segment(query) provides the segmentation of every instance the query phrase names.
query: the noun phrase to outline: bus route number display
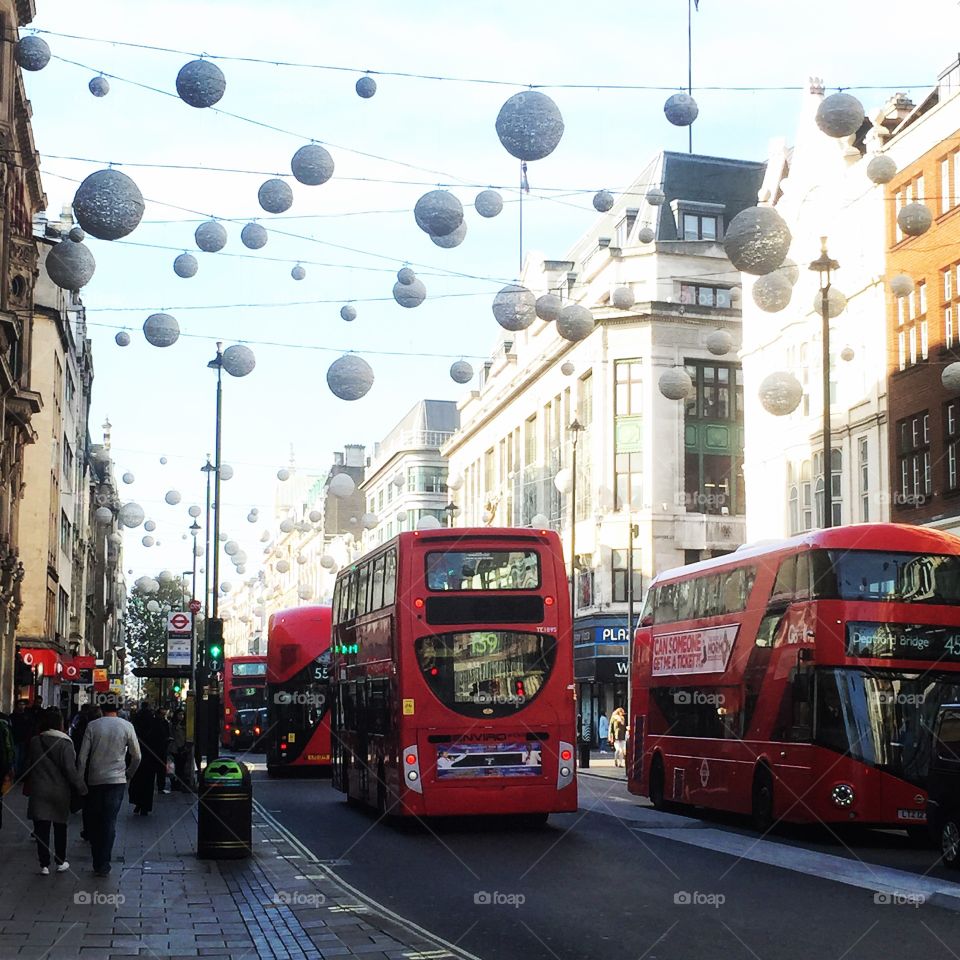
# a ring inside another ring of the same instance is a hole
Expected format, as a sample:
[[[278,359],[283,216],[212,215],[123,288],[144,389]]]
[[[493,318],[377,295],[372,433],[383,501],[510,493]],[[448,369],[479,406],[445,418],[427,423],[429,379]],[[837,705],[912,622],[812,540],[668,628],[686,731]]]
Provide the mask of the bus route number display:
[[[652,676],[695,674],[724,673],[737,636],[739,624],[728,625],[654,635],[652,643]]]
[[[960,661],[960,631],[949,626],[855,621],[849,621],[846,626],[846,655],[852,657],[882,659],[922,660],[927,661]]]

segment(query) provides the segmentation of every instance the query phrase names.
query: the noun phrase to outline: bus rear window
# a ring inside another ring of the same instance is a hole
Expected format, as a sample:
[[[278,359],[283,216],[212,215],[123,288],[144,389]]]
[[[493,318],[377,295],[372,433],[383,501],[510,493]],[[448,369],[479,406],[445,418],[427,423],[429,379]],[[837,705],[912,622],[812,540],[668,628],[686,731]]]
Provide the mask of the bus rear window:
[[[266,676],[267,669],[266,662],[259,662],[237,663],[232,664],[232,677],[250,676],[255,677],[262,676]]]
[[[960,605],[960,556],[853,550],[818,551],[814,561],[814,590],[817,597],[854,601],[886,601],[910,603]]]
[[[541,578],[539,556],[535,550],[520,551],[455,551],[429,552],[426,556],[426,582],[428,590],[445,591],[502,590],[526,590],[540,588]]]

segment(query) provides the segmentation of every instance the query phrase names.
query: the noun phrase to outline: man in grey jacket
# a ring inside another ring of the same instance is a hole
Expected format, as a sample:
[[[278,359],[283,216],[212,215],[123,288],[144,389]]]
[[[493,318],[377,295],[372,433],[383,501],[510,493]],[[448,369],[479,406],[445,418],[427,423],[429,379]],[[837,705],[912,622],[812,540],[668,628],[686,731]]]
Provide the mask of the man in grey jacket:
[[[88,831],[91,844],[94,875],[101,877],[109,875],[118,814],[122,804],[128,778],[133,775],[140,762],[141,754],[135,730],[131,723],[118,717],[118,697],[110,694],[97,698],[104,716],[89,723],[84,734],[77,762],[77,769],[82,775],[85,769],[89,791],[87,799]],[[131,760],[127,766],[127,753]]]

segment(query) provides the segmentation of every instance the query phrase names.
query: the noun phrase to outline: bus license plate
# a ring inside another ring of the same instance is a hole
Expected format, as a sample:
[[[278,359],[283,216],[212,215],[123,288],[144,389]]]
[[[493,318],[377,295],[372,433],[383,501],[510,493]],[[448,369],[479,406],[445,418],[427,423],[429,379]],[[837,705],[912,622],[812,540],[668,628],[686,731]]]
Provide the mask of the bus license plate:
[[[898,809],[897,814],[898,820],[903,820],[917,822],[926,822],[927,819],[925,811],[921,810],[907,809]]]

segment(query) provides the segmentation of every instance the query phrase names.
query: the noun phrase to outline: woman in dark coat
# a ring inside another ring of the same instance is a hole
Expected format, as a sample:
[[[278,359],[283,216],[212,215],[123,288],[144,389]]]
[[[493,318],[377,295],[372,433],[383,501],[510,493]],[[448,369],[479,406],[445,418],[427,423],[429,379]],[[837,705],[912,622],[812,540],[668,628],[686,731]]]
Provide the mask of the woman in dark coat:
[[[134,724],[140,746],[142,760],[129,785],[129,800],[135,806],[134,813],[145,816],[152,812],[154,795],[160,772],[166,770],[166,757],[169,739],[169,727],[166,721],[153,712],[149,705],[144,704],[138,712]]]
[[[87,786],[76,770],[76,755],[72,741],[62,730],[62,717],[55,707],[43,712],[38,724],[39,732],[31,740],[28,747],[26,780],[29,797],[27,815],[33,822],[42,875],[50,874],[50,830],[53,825],[56,866],[57,873],[70,869],[66,857],[67,825],[71,811],[71,787],[81,795],[87,794]]]

